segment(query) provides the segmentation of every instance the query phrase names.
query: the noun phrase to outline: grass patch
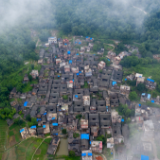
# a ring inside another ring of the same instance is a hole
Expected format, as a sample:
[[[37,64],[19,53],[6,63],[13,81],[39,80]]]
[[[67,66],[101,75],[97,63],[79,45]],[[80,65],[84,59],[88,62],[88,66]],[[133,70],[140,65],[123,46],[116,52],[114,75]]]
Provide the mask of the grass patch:
[[[45,143],[45,142],[43,142],[35,154],[33,158],[34,159],[44,160],[45,157],[47,152],[48,146],[49,145]]]
[[[51,142],[52,138],[48,138],[43,141],[49,144]]]
[[[105,45],[104,48],[105,50],[109,51],[114,49],[114,47],[109,45]]]
[[[85,80],[83,88],[89,88],[89,86],[87,82]]]
[[[50,133],[46,133],[48,134],[45,134],[45,137],[50,136]]]
[[[9,136],[13,136],[14,134],[14,132],[13,131],[9,131]]]
[[[76,138],[77,138],[81,135],[78,133],[73,133],[73,137]]]
[[[2,159],[2,156],[4,151],[4,147],[6,144],[7,138],[7,134],[6,134],[8,127],[6,121],[2,120],[0,120],[0,159]]]

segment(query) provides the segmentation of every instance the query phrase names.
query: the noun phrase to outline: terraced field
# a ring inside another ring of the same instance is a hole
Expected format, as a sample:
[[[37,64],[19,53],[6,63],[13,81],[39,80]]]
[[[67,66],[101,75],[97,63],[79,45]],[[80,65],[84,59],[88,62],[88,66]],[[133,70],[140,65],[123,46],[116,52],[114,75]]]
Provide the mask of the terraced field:
[[[6,121],[0,120],[0,160],[2,159],[2,156],[5,150],[5,149],[6,145],[5,147],[6,144],[8,132],[8,127]]]

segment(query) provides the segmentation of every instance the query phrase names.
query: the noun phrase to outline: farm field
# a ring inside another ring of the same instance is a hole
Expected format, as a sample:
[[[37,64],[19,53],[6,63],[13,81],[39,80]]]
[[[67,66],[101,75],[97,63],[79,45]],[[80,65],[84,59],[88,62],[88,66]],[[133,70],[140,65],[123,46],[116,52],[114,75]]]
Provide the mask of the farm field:
[[[0,160],[2,159],[2,156],[5,150],[7,138],[7,134],[8,128],[6,121],[0,120]]]

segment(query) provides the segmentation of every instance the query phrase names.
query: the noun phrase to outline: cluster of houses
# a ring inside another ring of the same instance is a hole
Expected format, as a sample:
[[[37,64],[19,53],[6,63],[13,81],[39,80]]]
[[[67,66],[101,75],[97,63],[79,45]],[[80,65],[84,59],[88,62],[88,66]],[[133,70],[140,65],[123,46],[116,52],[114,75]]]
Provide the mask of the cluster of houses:
[[[106,138],[106,147],[112,150],[115,144],[121,144],[126,143],[129,136],[129,128],[127,124],[122,126],[124,119],[112,108],[120,106],[118,104],[129,104],[128,96],[130,92],[130,87],[122,84],[123,72],[119,69],[110,66],[108,67],[104,61],[100,61],[100,55],[104,54],[104,49],[102,48],[97,55],[87,53],[93,48],[93,38],[86,37],[85,42],[89,45],[86,47],[81,47],[80,49],[74,48],[75,45],[82,45],[84,42],[78,39],[74,41],[74,46],[71,43],[68,39],[58,39],[55,37],[48,38],[49,47],[48,51],[43,48],[40,50],[38,63],[42,65],[40,71],[36,70],[32,70],[30,74],[34,79],[38,77],[39,83],[32,85],[33,89],[27,93],[18,93],[14,87],[10,94],[10,98],[18,98],[22,99],[23,107],[17,106],[16,102],[12,102],[12,106],[16,108],[17,112],[21,109],[25,117],[28,115],[37,119],[38,125],[27,128],[22,128],[20,131],[23,139],[33,136],[43,137],[47,134],[53,137],[47,152],[49,154],[55,154],[60,141],[60,137],[63,136],[62,131],[65,129],[68,135],[68,151],[74,151],[77,156],[81,156],[83,160],[90,160],[94,159],[94,153],[102,153],[104,142],[95,140],[100,135],[106,136],[107,135],[111,135]],[[150,113],[150,108],[143,108],[143,106],[136,106],[136,116],[135,121],[141,124],[140,122],[147,118]],[[142,75],[137,74],[131,79],[132,76],[128,76],[125,80],[131,80],[136,79],[137,83],[144,83],[145,80]],[[156,84],[152,79],[147,79],[145,83],[148,88],[152,88]],[[23,82],[26,83],[30,80],[25,74]],[[126,53],[119,54],[120,58],[126,55]]]

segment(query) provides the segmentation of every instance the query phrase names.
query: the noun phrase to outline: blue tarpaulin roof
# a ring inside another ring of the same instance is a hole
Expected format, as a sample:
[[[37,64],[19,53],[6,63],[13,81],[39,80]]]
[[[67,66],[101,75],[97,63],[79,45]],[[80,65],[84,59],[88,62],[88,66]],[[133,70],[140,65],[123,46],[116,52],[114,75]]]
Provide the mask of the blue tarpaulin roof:
[[[78,43],[81,44],[81,42]]]
[[[24,103],[24,107],[26,107],[28,103],[28,101],[25,101]]]
[[[54,118],[56,117],[52,117],[52,120],[56,119]]]
[[[74,78],[72,81],[74,82]]]
[[[52,123],[53,126],[58,126],[58,123]]]
[[[53,135],[58,135],[58,133],[53,133]]]
[[[141,104],[139,104],[139,107],[141,107]]]
[[[76,55],[79,55],[79,53],[76,53]]]
[[[79,73],[82,73],[80,70]]]
[[[151,98],[151,94],[148,94],[147,97],[149,100]]]
[[[47,112],[46,112],[42,115],[47,115]]]
[[[66,42],[65,45],[67,45]]]
[[[107,60],[110,61],[110,59]]]
[[[154,80],[147,78],[147,80],[154,83]]]
[[[69,60],[69,64],[72,64],[72,60]]]
[[[36,126],[32,126],[29,128],[33,129],[36,129]]]
[[[56,56],[55,57],[56,59]]]
[[[21,133],[25,130],[23,129],[21,129],[20,132]]]
[[[92,153],[88,153],[88,156],[92,156]]]
[[[41,119],[39,118],[37,118],[37,121],[41,121]]]
[[[46,125],[43,125],[43,128],[46,128]]]
[[[124,119],[121,119],[121,122],[124,122]]]
[[[86,156],[86,153],[83,153],[80,155],[85,156]]]
[[[127,78],[125,78],[125,81],[127,81]]]
[[[92,38],[89,39],[92,40]]]
[[[81,133],[81,139],[85,139],[89,140],[89,134],[87,134],[83,133],[82,135]]]
[[[145,96],[145,93],[142,93],[142,96]]]
[[[153,100],[151,100],[151,103],[155,103],[155,101]]]
[[[79,74],[80,73],[76,73],[77,77]]]
[[[78,95],[75,95],[75,98],[78,98]]]
[[[113,86],[117,84],[117,82],[116,81],[112,81],[112,84]]]
[[[69,52],[68,50],[67,54],[71,54],[70,50]]]
[[[89,38],[87,35],[86,38]]]
[[[56,76],[59,77],[60,77],[60,75]]]
[[[149,157],[144,155],[141,155],[141,160],[149,160]]]

